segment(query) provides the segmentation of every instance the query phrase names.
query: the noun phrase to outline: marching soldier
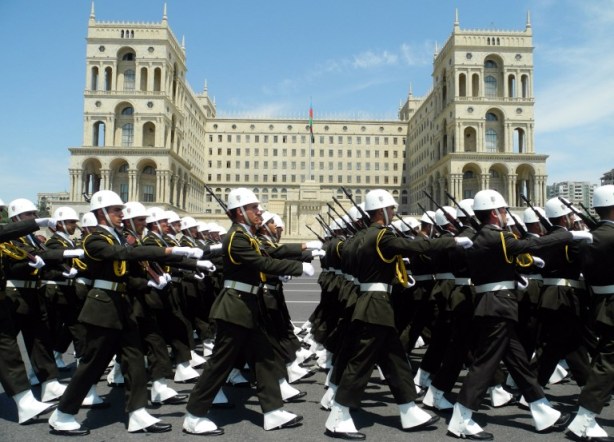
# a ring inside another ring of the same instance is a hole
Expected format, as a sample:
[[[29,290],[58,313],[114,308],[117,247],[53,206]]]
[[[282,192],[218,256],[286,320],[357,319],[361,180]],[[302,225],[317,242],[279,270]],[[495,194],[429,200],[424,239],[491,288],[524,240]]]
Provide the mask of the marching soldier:
[[[84,351],[80,363],[57,408],[49,419],[52,434],[71,436],[89,434],[89,429],[80,425],[74,417],[93,383],[98,381],[115,353],[119,353],[126,384],[126,410],[129,415],[128,432],[165,432],[171,430],[171,425],[161,422],[146,411],[147,399],[147,379],[139,330],[133,315],[131,297],[127,290],[128,275],[127,261],[156,260],[171,254],[199,257],[203,254],[200,250],[187,248],[130,247],[121,232],[124,204],[119,196],[112,191],[102,190],[91,196],[90,209],[96,216],[98,224],[84,239],[85,261],[91,274],[94,279],[79,318],[86,330]]]
[[[285,411],[276,374],[275,357],[264,328],[263,317],[259,307],[259,298],[262,294],[264,274],[298,276],[315,274],[312,264],[288,260],[279,260],[263,255],[255,235],[255,230],[262,221],[258,200],[253,192],[244,188],[236,188],[229,193],[226,210],[233,223],[223,243],[224,259],[224,288],[216,299],[211,311],[211,318],[216,321],[217,331],[213,352],[190,396],[183,425],[184,430],[191,434],[211,435],[222,434],[223,430],[206,417],[216,394],[227,378],[237,359],[245,356],[254,371],[258,385],[257,393],[264,416],[264,430],[295,427],[301,423],[303,417]]]

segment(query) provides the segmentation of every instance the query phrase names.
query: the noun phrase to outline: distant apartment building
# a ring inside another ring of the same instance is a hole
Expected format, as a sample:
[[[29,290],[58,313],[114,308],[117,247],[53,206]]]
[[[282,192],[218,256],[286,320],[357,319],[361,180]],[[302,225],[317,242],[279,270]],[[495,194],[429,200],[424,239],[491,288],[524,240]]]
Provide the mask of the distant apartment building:
[[[567,181],[556,183],[547,186],[547,194],[548,198],[559,197],[564,197],[575,205],[579,207],[580,203],[581,203],[587,207],[591,207],[593,191],[596,185],[586,182]]]
[[[605,173],[604,173],[600,180],[601,181],[601,185],[609,185],[614,184],[614,169],[613,169],[609,171]]]

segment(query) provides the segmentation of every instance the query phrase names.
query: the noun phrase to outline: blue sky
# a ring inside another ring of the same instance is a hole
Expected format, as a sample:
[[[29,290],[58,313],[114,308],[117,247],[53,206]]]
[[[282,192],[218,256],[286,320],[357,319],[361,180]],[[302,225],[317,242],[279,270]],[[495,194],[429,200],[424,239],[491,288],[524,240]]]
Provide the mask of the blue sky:
[[[461,28],[523,30],[530,10],[535,45],[536,152],[550,155],[548,163],[549,183],[567,180],[598,182],[602,174],[614,167],[614,29],[614,2],[610,0],[526,0],[504,1],[463,0],[449,1],[399,0],[264,0],[167,0],[168,22],[179,41],[185,35],[189,84],[199,92],[207,80],[209,92],[216,100],[219,115],[307,116],[311,96],[315,118],[395,118],[400,101],[406,98],[411,83],[414,95],[423,96],[431,86],[432,57],[436,42],[441,46],[452,31],[455,11],[458,7]],[[85,41],[91,2],[87,0],[0,0],[0,39],[4,44],[0,88],[0,197],[7,202],[17,197],[36,198],[36,192],[68,190],[69,148],[82,143],[85,72]],[[99,0],[94,3],[97,21],[161,22],[164,0]]]

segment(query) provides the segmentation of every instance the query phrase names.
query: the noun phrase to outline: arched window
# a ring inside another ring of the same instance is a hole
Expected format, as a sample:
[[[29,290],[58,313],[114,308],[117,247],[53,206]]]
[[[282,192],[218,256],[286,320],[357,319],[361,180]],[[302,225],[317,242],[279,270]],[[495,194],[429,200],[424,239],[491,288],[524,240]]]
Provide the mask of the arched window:
[[[118,169],[118,173],[127,173],[128,171],[128,167],[129,167],[127,163],[123,163]]]
[[[129,123],[127,123],[122,126],[122,146],[132,146],[134,139],[134,131],[133,124]]]
[[[463,179],[471,179],[475,178],[475,175],[473,171],[469,170],[470,171],[465,171],[463,174]]]
[[[124,72],[124,91],[133,91],[135,88],[135,71],[131,69],[129,69]]]
[[[146,175],[154,175],[156,174],[156,170],[154,167],[150,166],[145,166],[142,173]]]
[[[497,93],[497,81],[495,77],[490,75],[485,77],[485,96],[488,97],[496,97]]]
[[[126,53],[122,58],[123,61],[134,61],[135,57],[135,54],[130,52],[128,53]]]
[[[486,151],[489,152],[497,152],[497,132],[493,129],[487,129],[486,132]]]
[[[490,172],[490,178],[492,178],[497,179],[495,178],[500,178],[500,173],[497,171],[493,169],[491,169]]]
[[[126,107],[121,110],[121,115],[126,115],[128,116],[133,115],[134,111],[133,107],[129,106]]]
[[[486,121],[498,121],[497,115],[491,112],[488,112],[486,115]]]
[[[484,64],[484,67],[487,69],[495,69],[497,68],[497,64],[495,61],[491,60],[486,60]]]

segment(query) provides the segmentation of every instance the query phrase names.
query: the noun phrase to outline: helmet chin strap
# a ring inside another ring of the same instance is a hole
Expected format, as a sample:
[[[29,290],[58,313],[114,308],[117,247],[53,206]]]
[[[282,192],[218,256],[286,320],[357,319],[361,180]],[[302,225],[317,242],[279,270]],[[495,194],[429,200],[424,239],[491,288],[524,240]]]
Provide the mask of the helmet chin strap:
[[[243,206],[241,206],[240,209],[244,219],[244,222],[247,226],[252,227],[252,224],[247,215],[245,211]]]
[[[388,214],[387,207],[386,207],[382,209],[383,211],[385,224],[387,227],[390,223],[390,220]]]
[[[496,211],[498,222],[499,220],[499,225],[502,229],[504,227],[504,223],[500,213],[498,210],[499,209],[493,209]]]

